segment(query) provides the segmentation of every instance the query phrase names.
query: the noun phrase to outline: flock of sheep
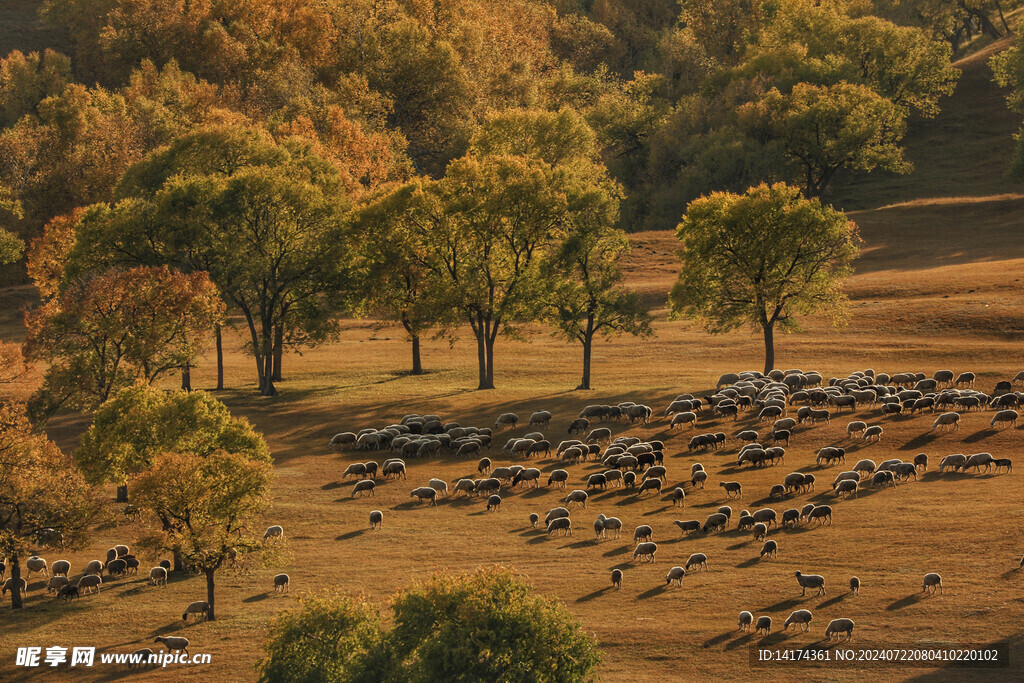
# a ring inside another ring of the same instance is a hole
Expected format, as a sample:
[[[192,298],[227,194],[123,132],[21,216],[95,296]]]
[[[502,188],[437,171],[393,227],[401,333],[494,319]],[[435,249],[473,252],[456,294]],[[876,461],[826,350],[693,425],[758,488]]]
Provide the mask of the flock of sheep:
[[[476,466],[481,478],[463,478],[450,482],[435,477],[412,490],[409,497],[435,507],[440,499],[461,494],[486,500],[486,511],[500,510],[503,491],[543,485],[541,468],[530,466],[534,458],[555,459],[546,479],[546,487],[567,489],[572,464],[600,462],[601,470],[580,476],[578,488],[569,488],[558,506],[544,514],[529,513],[530,526],[545,528],[548,535],[574,535],[572,511],[586,509],[593,492],[618,487],[638,497],[662,496],[676,508],[685,508],[687,497],[705,486],[709,476],[702,463],[693,463],[683,485],[668,487],[667,443],[625,434],[614,436],[610,424],[648,424],[658,419],[650,406],[625,401],[617,405],[589,405],[568,423],[568,437],[555,443],[541,431],[550,428],[553,415],[544,409],[530,415],[526,428],[538,430],[504,441],[500,457],[518,464],[496,465],[497,433],[518,427],[521,419],[514,413],[499,414],[492,427],[477,427],[442,421],[441,416],[411,414],[388,426],[338,434],[329,441],[331,449],[392,453],[380,466],[376,461],[350,464],[342,478],[354,478],[352,496],[373,496],[377,471],[386,479],[406,479],[409,458],[481,456]],[[845,429],[846,443],[820,447],[813,459],[819,470],[845,464],[851,451],[883,440],[887,421],[926,412],[935,413],[929,432],[956,431],[960,426],[962,412],[993,410],[990,428],[1014,427],[1024,395],[1013,388],[1024,382],[1024,371],[1011,381],[999,382],[991,395],[975,390],[975,374],[938,371],[930,378],[921,373],[878,374],[868,370],[826,380],[817,372],[790,371],[748,372],[722,375],[714,391],[700,397],[689,394],[678,395],[659,416],[668,421],[669,435],[678,429],[695,430],[704,422],[737,420],[746,412],[765,428],[699,433],[674,450],[678,456],[720,450],[732,442],[740,444],[734,469],[773,467],[786,462],[787,449],[807,426],[829,422],[848,411],[878,410],[875,421],[851,420]],[[769,505],[737,514],[736,527],[762,542],[759,559],[773,559],[780,550],[779,541],[767,534],[803,524],[832,525],[834,505],[810,503],[778,511]],[[854,498],[865,486],[890,489],[917,477],[929,468],[929,456],[922,452],[908,461],[859,458],[851,469],[839,472],[830,484],[834,500]],[[938,472],[1012,472],[1012,460],[987,453],[956,454],[941,457]],[[734,518],[733,508],[724,504],[704,519],[674,520],[683,536],[725,532]],[[783,501],[793,494],[815,491],[816,477],[812,472],[792,471],[764,492],[763,502]],[[651,525],[635,527],[633,561],[654,562],[658,551]],[[709,568],[706,553],[692,553],[683,565],[670,568],[665,583],[681,586],[684,577]],[[592,525],[597,539],[621,537],[622,519],[599,514]],[[739,629],[770,633],[771,617],[740,612]],[[841,616],[829,622],[825,637],[852,640],[854,621]],[[810,587],[826,594],[822,575],[795,573],[803,596]],[[726,499],[741,500],[747,492],[739,481],[718,480]],[[784,623],[809,630],[812,614],[808,609],[795,610]],[[930,571],[923,576],[922,592],[942,592],[942,577]],[[369,516],[372,529],[382,528],[383,512],[374,509]],[[611,576],[613,588],[622,587],[623,570],[615,567]],[[854,576],[849,583],[851,593],[859,593],[860,580]]]

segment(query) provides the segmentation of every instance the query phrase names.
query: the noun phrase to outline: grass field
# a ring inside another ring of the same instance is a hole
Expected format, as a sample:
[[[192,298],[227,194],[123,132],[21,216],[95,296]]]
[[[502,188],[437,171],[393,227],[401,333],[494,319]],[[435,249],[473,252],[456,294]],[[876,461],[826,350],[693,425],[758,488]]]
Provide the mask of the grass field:
[[[217,622],[184,625],[180,618],[184,604],[205,597],[203,578],[174,578],[166,589],[149,587],[140,573],[70,605],[56,603],[33,581],[26,611],[16,614],[0,606],[0,679],[47,678],[49,672],[11,669],[15,646],[88,645],[122,653],[150,645],[156,635],[174,633],[190,638],[194,652],[212,652],[213,666],[130,674],[147,679],[250,680],[268,620],[302,596],[333,590],[380,599],[436,570],[468,570],[492,562],[514,567],[546,595],[558,596],[601,643],[603,680],[847,679],[1020,680],[1024,664],[1024,571],[1014,571],[1024,547],[1020,474],[936,474],[938,460],[946,454],[984,451],[1018,460],[1024,429],[990,430],[991,413],[966,414],[959,433],[929,433],[932,415],[880,420],[877,410],[860,410],[824,425],[798,428],[783,465],[756,470],[736,470],[736,440],[715,453],[687,454],[688,432],[670,434],[662,417],[645,426],[612,425],[614,433],[665,439],[670,488],[688,478],[691,463],[702,462],[710,475],[707,489],[690,491],[682,511],[662,496],[646,500],[616,489],[593,495],[586,511],[573,512],[576,537],[565,539],[528,528],[527,515],[560,505],[560,490],[508,491],[500,513],[485,513],[483,501],[452,498],[432,508],[410,502],[408,492],[435,476],[451,481],[475,473],[475,460],[410,461],[408,481],[379,483],[376,498],[352,499],[339,477],[348,463],[387,455],[328,451],[333,433],[395,422],[408,412],[435,413],[466,425],[490,426],[499,412],[546,409],[555,414],[548,438],[556,443],[583,405],[634,400],[661,410],[679,392],[705,393],[722,372],[761,367],[761,340],[747,331],[713,338],[684,321],[668,321],[663,301],[678,270],[671,233],[635,235],[628,282],[659,306],[654,340],[616,339],[595,349],[594,391],[577,393],[579,350],[533,328],[527,342],[502,341],[497,351],[496,391],[476,392],[473,347],[465,337],[451,349],[438,341],[425,348],[426,377],[407,376],[408,346],[397,329],[379,331],[366,321],[346,321],[338,342],[286,359],[280,398],[256,398],[251,361],[240,352],[241,336],[229,340],[228,386],[219,396],[263,431],[275,455],[277,478],[269,523],[285,526],[288,554],[280,566],[222,573],[219,582]],[[837,331],[812,318],[803,333],[777,339],[777,363],[834,376],[870,367],[880,371],[974,370],[983,391],[1024,369],[1024,194],[1003,178],[1015,126],[978,57],[962,63],[966,76],[943,115],[911,136],[912,176],[866,180],[849,189],[866,248],[846,289],[852,301],[850,323]],[[803,606],[815,612],[810,633],[773,633],[766,642],[800,647],[819,641],[830,618],[849,617],[857,622],[854,646],[1010,643],[1012,668],[1004,671],[868,664],[821,668],[750,668],[748,650],[761,640],[734,632],[739,611],[772,616],[778,629],[789,612]],[[834,525],[772,532],[780,547],[778,559],[758,561],[759,542],[736,531],[680,539],[673,519],[703,519],[725,502],[718,481],[741,480],[746,494],[733,510],[771,505],[779,511],[811,501],[835,505]],[[833,504],[828,484],[840,468],[818,469],[813,456],[824,445],[841,443],[850,419],[882,423],[886,431],[879,445],[846,444],[853,461],[930,454],[933,464],[920,480]],[[75,573],[115,543],[133,541],[131,523],[99,528],[86,550],[45,556],[70,559]],[[766,491],[792,470],[816,473],[818,490],[769,504]],[[630,563],[633,527],[651,523],[660,549],[654,564]],[[16,308],[32,299],[27,288],[5,290],[0,332],[6,340],[20,338]],[[710,570],[685,577],[682,588],[665,587],[665,572],[697,551],[708,554]],[[51,436],[70,452],[88,422],[66,414],[51,423]],[[600,512],[623,519],[623,539],[594,541],[590,525]],[[824,574],[828,596],[800,598],[795,570]],[[698,429],[733,433],[752,426],[752,417],[716,422],[705,414]],[[921,577],[931,570],[944,575],[945,594],[921,598]],[[282,570],[292,575],[292,595],[274,595],[270,577]],[[82,679],[119,680],[129,672],[93,668]],[[590,463],[570,467],[571,488],[600,466]],[[371,533],[366,518],[371,508],[385,511],[384,530]],[[965,139],[957,126],[982,116],[978,138]],[[213,386],[212,366],[194,372],[195,387]],[[611,568],[625,568],[623,589],[610,591]],[[860,596],[847,595],[846,582],[854,574],[863,582]],[[547,458],[534,465],[547,472],[557,465]],[[499,444],[490,456],[503,465]],[[522,427],[495,441],[530,431]]]

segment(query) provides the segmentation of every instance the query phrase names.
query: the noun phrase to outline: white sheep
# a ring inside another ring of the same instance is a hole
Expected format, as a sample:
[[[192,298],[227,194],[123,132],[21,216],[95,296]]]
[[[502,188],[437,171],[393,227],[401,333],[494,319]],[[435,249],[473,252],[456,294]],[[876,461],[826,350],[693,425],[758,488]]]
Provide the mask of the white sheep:
[[[708,570],[707,561],[707,556],[703,553],[693,553],[688,559],[684,568],[688,571],[691,567],[696,566],[703,570]]]
[[[100,592],[100,588],[102,584],[102,578],[97,574],[87,574],[79,579],[77,586],[80,592]]]
[[[802,589],[801,595],[805,597],[807,588],[818,588],[818,596],[827,594],[825,587],[824,576],[809,574],[804,574],[800,571],[796,571],[795,574],[797,580]]]
[[[677,566],[670,569],[666,577],[666,585],[670,584],[674,581],[680,588],[682,584],[682,580],[686,573],[685,568]]]
[[[655,555],[658,548],[657,544],[653,542],[644,542],[637,545],[634,551],[633,559],[641,558],[643,561],[655,562]]]
[[[371,525],[371,529],[374,530],[382,528],[383,514],[381,510],[375,510],[370,512],[369,519]]]
[[[284,538],[284,531],[282,526],[278,525],[272,525],[267,528],[264,535],[263,539],[266,540],[273,538]]]
[[[826,628],[825,635],[827,640],[831,641],[834,635],[835,637],[845,634],[843,641],[847,642],[851,641],[854,628],[854,620],[846,618],[832,619]]]
[[[571,525],[571,520],[567,517],[558,517],[550,520],[547,526],[547,533],[549,536],[555,531],[561,530],[564,533],[561,535],[566,535],[573,536]]]
[[[739,631],[749,632],[753,621],[753,616],[751,612],[745,610],[740,612],[738,626]]]
[[[195,601],[186,606],[181,619],[186,622],[189,615],[197,615],[197,620],[200,618],[208,618],[211,607],[210,603],[203,601]]]
[[[160,585],[167,586],[168,573],[166,569],[158,566],[151,569],[149,576],[149,585]]]
[[[939,415],[934,422],[930,431],[935,431],[936,429],[940,429],[940,431],[947,431],[951,429],[958,432],[960,423],[960,417],[959,413],[953,412],[948,412]]]
[[[27,569],[27,574],[28,578],[31,578],[31,574],[36,573],[41,573],[45,576],[49,576],[47,568],[47,563],[45,559],[37,556],[31,556],[24,562]]]
[[[807,631],[812,620],[812,615],[810,611],[805,609],[794,610],[784,623],[784,630],[788,630],[789,625],[798,625],[802,627],[801,631]]]
[[[419,487],[415,489],[410,493],[410,497],[419,499],[421,501],[426,500],[430,500],[430,506],[436,506],[437,490],[428,486],[426,487]]]
[[[755,630],[759,635],[763,630],[764,635],[769,635],[772,624],[772,618],[769,616],[762,616],[757,619]]]
[[[922,592],[929,592],[933,595],[937,588],[940,593],[942,593],[943,589],[941,576],[936,573],[927,573],[924,577],[922,587]]]
[[[175,636],[157,636],[154,641],[155,642],[161,643],[166,646],[168,653],[173,651],[182,653],[187,655],[190,642],[187,638]]]

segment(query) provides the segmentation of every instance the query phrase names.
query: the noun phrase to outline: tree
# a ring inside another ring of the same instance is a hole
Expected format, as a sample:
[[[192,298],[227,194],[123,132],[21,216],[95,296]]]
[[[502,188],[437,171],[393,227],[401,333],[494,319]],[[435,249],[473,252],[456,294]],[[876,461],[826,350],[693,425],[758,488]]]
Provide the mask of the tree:
[[[416,213],[421,210],[424,197],[422,183],[414,182],[399,187],[361,207],[354,219],[354,230],[363,237],[359,250],[359,261],[356,267],[361,271],[358,279],[365,288],[361,295],[364,308],[400,323],[411,340],[412,352],[411,375],[423,375],[421,356],[421,337],[434,326],[451,324],[453,317],[442,303],[445,299],[440,290],[443,282],[438,273],[429,266],[431,244],[426,233],[418,228]]]
[[[505,568],[495,566],[466,575],[436,575],[432,579],[396,594],[392,600],[393,628],[382,629],[380,617],[371,606],[345,598],[330,597],[305,601],[300,609],[278,617],[264,646],[264,659],[256,666],[264,683],[283,681],[368,681],[391,680],[414,681],[531,681],[546,682],[590,680],[601,658],[594,641],[560,602],[534,594],[530,585]]]
[[[682,271],[669,296],[673,313],[693,317],[713,333],[723,333],[745,324],[760,328],[764,337],[766,374],[775,367],[774,330],[793,331],[800,329],[796,317],[820,312],[838,322],[845,313],[846,298],[841,289],[842,280],[852,272],[851,263],[857,255],[859,240],[856,227],[842,212],[802,197],[798,189],[782,184],[753,186],[745,194],[715,193],[691,202],[676,232],[682,244]]]
[[[320,683],[337,681],[380,680],[367,674],[374,671],[381,654],[382,632],[380,616],[375,609],[366,603],[339,596],[313,597],[302,600],[300,609],[284,611],[275,618],[263,647],[265,657],[256,665],[261,683]]]
[[[247,420],[233,416],[225,405],[205,392],[165,391],[143,383],[139,383],[120,391],[95,411],[92,424],[83,436],[75,457],[87,478],[95,484],[112,482],[118,485],[118,502],[127,502],[127,483],[132,476],[148,469],[159,454],[169,452],[206,456],[216,451],[244,454],[252,460],[269,461],[269,450],[262,437]]]
[[[89,526],[97,515],[96,496],[75,465],[45,436],[32,430],[23,404],[4,402],[0,404],[0,555],[8,558],[9,577],[12,582],[12,609],[23,608],[23,596],[20,586],[22,556],[41,546],[76,547],[82,545]]]
[[[900,143],[905,130],[905,115],[900,109],[865,86],[842,83],[829,87],[798,83],[787,96],[774,88],[756,102],[742,107],[739,113],[742,126],[769,148],[777,145],[783,156],[798,169],[789,178],[803,181],[803,193],[808,197],[819,197],[823,195],[837,172],[845,168],[867,171],[880,167],[895,172],[909,173],[911,166],[904,158]]]
[[[204,339],[223,314],[223,306],[216,288],[205,273],[184,274],[165,267],[139,267],[127,270],[114,269],[93,277],[68,283],[65,288],[26,314],[27,339],[24,347],[27,360],[49,363],[42,387],[33,398],[33,414],[39,417],[49,416],[62,405],[85,409],[94,408],[106,400],[118,389],[140,380],[151,384],[169,372],[189,367],[201,349]]]
[[[143,547],[171,552],[188,566],[204,572],[207,586],[208,619],[215,620],[215,574],[227,560],[239,553],[255,552],[260,546],[259,538],[253,535],[252,527],[269,504],[269,487],[272,477],[272,466],[266,459],[253,459],[248,454],[217,451],[205,456],[188,453],[165,453],[157,456],[150,467],[132,480],[137,496],[138,507],[155,515],[161,522],[160,530],[140,542]]]
[[[628,242],[624,234],[606,224],[587,228],[573,233],[559,247],[545,269],[553,285],[546,317],[561,336],[583,345],[583,371],[578,390],[590,390],[592,348],[595,339],[599,334],[608,337],[624,333],[642,336],[651,336],[650,317],[642,305],[638,295],[624,289],[621,285],[623,277],[619,264],[622,257],[628,250]]]

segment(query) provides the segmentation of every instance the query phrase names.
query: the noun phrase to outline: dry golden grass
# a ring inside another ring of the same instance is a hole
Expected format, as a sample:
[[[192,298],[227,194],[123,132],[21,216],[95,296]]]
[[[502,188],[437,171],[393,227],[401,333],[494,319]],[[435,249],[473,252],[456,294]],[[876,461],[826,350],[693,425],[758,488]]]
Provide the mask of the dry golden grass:
[[[497,391],[476,392],[473,347],[465,337],[450,350],[440,342],[426,345],[424,378],[405,375],[408,347],[397,330],[376,331],[366,322],[348,321],[338,342],[287,360],[279,399],[256,398],[251,363],[239,350],[242,336],[229,340],[227,403],[265,433],[277,461],[274,506],[266,521],[285,526],[289,553],[283,565],[220,575],[217,622],[183,625],[182,605],[205,596],[202,578],[175,578],[166,589],[146,587],[144,577],[115,581],[101,593],[65,606],[45,596],[36,580],[24,613],[0,607],[0,678],[46,677],[10,667],[16,645],[90,645],[121,653],[150,645],[157,634],[185,634],[197,652],[212,652],[214,666],[166,669],[144,677],[250,680],[268,620],[302,596],[335,589],[379,600],[436,570],[465,570],[496,562],[516,568],[545,594],[559,597],[601,643],[604,680],[795,679],[798,669],[750,669],[747,649],[760,640],[734,633],[739,610],[774,616],[777,628],[793,608],[807,607],[816,614],[809,634],[772,635],[767,642],[801,646],[819,641],[830,618],[849,617],[857,621],[855,645],[890,643],[904,645],[1011,643],[1012,670],[1001,672],[868,665],[800,670],[809,679],[1021,679],[1024,572],[1013,571],[1024,548],[1019,474],[937,475],[934,470],[943,454],[984,451],[1015,458],[1022,430],[990,431],[990,413],[968,414],[957,434],[929,434],[931,415],[884,420],[885,436],[878,445],[849,445],[850,461],[930,454],[934,463],[922,480],[836,503],[834,526],[773,532],[780,546],[777,560],[755,560],[760,544],[737,532],[680,539],[672,519],[702,519],[725,501],[717,484],[725,478],[742,481],[746,495],[733,509],[762,507],[769,487],[797,469],[817,474],[817,491],[770,504],[779,511],[811,501],[833,503],[827,486],[840,467],[820,469],[813,464],[818,447],[841,442],[849,419],[880,420],[874,409],[797,430],[784,465],[758,470],[735,470],[736,441],[717,453],[687,454],[688,433],[669,434],[664,418],[645,426],[612,425],[615,433],[665,439],[670,485],[687,480],[691,462],[702,462],[710,474],[708,489],[689,492],[685,510],[674,509],[664,496],[642,500],[617,489],[593,495],[586,511],[573,511],[576,537],[564,539],[528,529],[527,516],[559,505],[563,492],[545,489],[506,492],[501,512],[485,514],[483,501],[452,498],[433,508],[409,502],[408,491],[435,476],[451,481],[475,473],[475,460],[410,461],[408,481],[379,483],[376,498],[352,499],[339,477],[347,463],[387,455],[330,452],[325,446],[334,432],[388,424],[411,412],[433,412],[465,424],[491,425],[499,412],[547,409],[555,413],[549,439],[564,439],[566,425],[584,404],[637,400],[661,411],[676,393],[707,391],[723,371],[761,367],[760,340],[746,331],[713,338],[659,309],[654,340],[616,339],[595,351],[594,392],[575,392],[580,352],[534,327],[525,342],[502,341],[497,352]],[[810,319],[803,334],[778,339],[779,366],[819,370],[827,377],[869,367],[882,371],[974,370],[984,391],[1021,369],[1024,254],[1020,196],[1008,196],[998,163],[974,159],[968,170],[929,168],[918,159],[917,173],[897,187],[864,184],[865,206],[906,204],[855,213],[867,246],[847,289],[852,301],[850,324],[840,331]],[[636,235],[629,282],[661,307],[677,270],[671,233]],[[75,571],[116,542],[131,542],[132,524],[99,528],[87,550],[46,555],[69,558]],[[656,564],[630,563],[632,528],[642,522],[653,525],[660,548]],[[685,577],[682,588],[665,588],[665,572],[695,551],[708,554],[710,570]],[[969,119],[972,90],[982,104],[997,101],[976,72],[949,120]],[[88,420],[64,415],[51,424],[51,435],[69,451]],[[600,512],[624,519],[624,539],[594,541],[590,525]],[[795,570],[825,574],[828,596],[800,598]],[[921,576],[935,570],[945,578],[945,595],[920,598]],[[703,415],[699,430],[737,432],[752,421],[711,421]],[[270,577],[280,570],[292,575],[292,595],[274,595]],[[371,508],[385,511],[384,530],[371,533],[366,518]],[[6,340],[20,336],[9,306],[0,325]],[[95,668],[75,678],[114,680],[126,673]],[[569,468],[574,485],[599,468],[591,463]],[[622,591],[608,589],[611,568],[626,568]],[[855,574],[863,581],[861,596],[846,596],[846,581]],[[212,386],[211,366],[195,372],[196,387]],[[503,438],[529,431],[524,427],[499,436],[491,456],[500,463]],[[25,288],[4,293],[7,302],[29,301]],[[937,164],[959,153],[931,146]],[[999,144],[1009,146],[1009,129],[1002,124]],[[949,195],[965,200],[911,201]],[[556,464],[547,458],[537,465],[547,472]]]

